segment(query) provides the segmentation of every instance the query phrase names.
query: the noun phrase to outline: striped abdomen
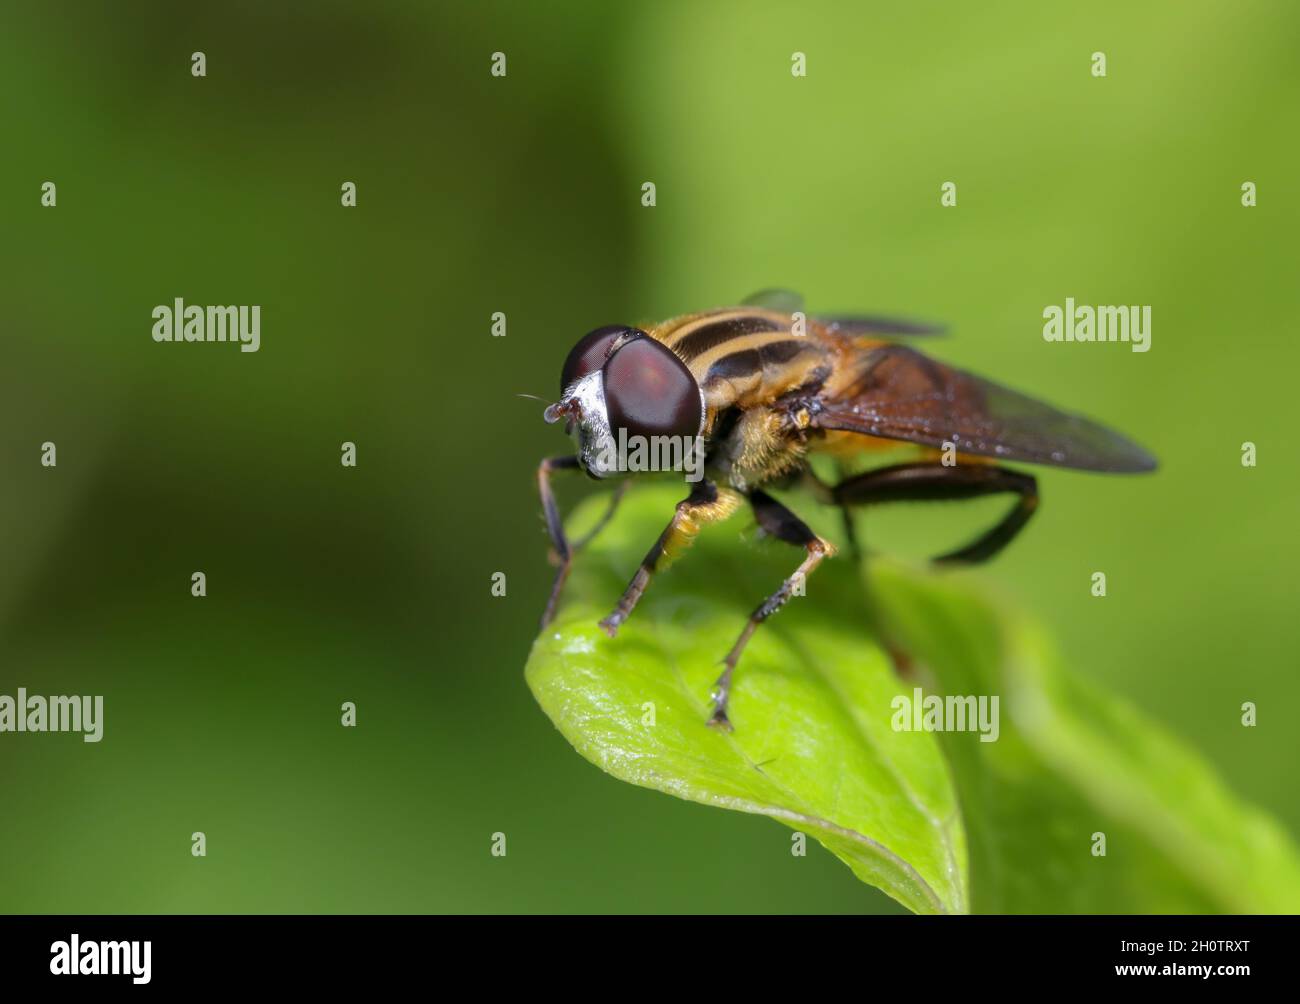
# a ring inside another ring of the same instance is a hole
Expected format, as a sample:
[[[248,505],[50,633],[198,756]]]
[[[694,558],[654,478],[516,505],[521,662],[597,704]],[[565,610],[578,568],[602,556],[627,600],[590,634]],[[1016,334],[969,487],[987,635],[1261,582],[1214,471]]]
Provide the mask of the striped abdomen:
[[[792,334],[790,315],[771,311],[741,308],[710,311],[668,321],[647,333],[672,349],[689,367],[703,391],[708,408],[712,414],[733,406],[746,407],[768,402],[793,389],[805,385],[829,371],[829,354],[812,334]]]

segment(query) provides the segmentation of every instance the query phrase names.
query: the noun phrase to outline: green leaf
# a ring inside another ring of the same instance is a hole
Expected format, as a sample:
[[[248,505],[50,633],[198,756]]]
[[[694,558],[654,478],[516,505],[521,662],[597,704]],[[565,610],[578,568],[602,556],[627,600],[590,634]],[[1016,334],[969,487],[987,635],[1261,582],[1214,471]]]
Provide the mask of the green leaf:
[[[944,692],[1001,694],[1001,734],[997,742],[979,743],[968,735],[945,735],[945,747],[956,774],[971,844],[974,908],[979,912],[1300,913],[1300,857],[1293,841],[1275,820],[1231,794],[1206,761],[1150,719],[1082,678],[1062,671],[1057,653],[1043,630],[988,598],[987,582],[971,572],[945,576],[919,575],[883,563],[871,573],[884,620],[899,644],[935,674],[933,680]],[[1106,834],[1106,857],[1091,853],[1094,832]]]
[[[652,489],[632,492],[614,522],[577,558],[558,618],[538,638],[526,669],[527,680],[542,708],[583,757],[622,780],[709,805],[770,816],[817,839],[860,877],[917,913],[964,912],[967,904],[965,839],[948,770],[933,734],[899,734],[890,728],[890,701],[900,690],[889,661],[865,626],[862,589],[851,561],[827,561],[807,582],[807,597],[796,597],[753,636],[737,671],[730,710],[735,731],[727,736],[708,727],[709,695],[721,663],[754,606],[796,568],[803,552],[776,542],[756,543],[743,515],[703,533],[693,548],[654,582],[615,640],[605,636],[596,622],[609,612],[645,552],[665,526],[681,493]],[[605,502],[595,499],[573,522],[588,525]]]
[[[1272,819],[1234,797],[1201,758],[1126,704],[1063,670],[1043,630],[994,598],[980,573],[918,571],[878,558],[859,570],[844,556],[827,562],[807,581],[807,596],[794,599],[754,635],[737,672],[730,707],[735,733],[722,735],[705,726],[711,682],[752,607],[795,568],[801,553],[783,544],[756,541],[743,516],[704,532],[694,547],[655,581],[616,640],[596,627],[666,523],[681,492],[652,488],[632,493],[617,518],[576,561],[559,617],[536,641],[525,675],[542,708],[581,755],[618,778],[701,803],[769,816],[815,837],[860,877],[916,912],[1288,912],[1300,911],[1300,859],[1290,838]],[[979,734],[894,731],[892,700],[920,688],[927,694],[999,696],[997,741],[981,742]],[[880,645],[879,622],[912,662],[901,680]],[[575,525],[590,525],[605,503],[594,499],[575,516]],[[1106,856],[1093,855],[1097,833],[1106,835]]]

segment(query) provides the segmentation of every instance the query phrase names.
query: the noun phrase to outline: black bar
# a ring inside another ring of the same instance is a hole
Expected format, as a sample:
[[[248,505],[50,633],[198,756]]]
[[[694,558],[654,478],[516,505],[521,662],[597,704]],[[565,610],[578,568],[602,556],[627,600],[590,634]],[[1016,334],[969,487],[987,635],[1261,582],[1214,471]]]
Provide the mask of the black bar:
[[[508,979],[534,981],[537,992],[569,983],[589,987],[599,974],[608,993],[658,977],[705,987],[711,978],[730,992],[785,972],[805,980],[851,977],[865,996],[903,980],[918,988],[1045,987],[1155,980],[1224,986],[1223,981],[1292,975],[1300,917],[760,917],[288,916],[0,916],[0,978],[7,990],[28,986],[93,993],[115,984],[133,989],[149,942],[147,985],[167,989],[234,990],[275,987],[368,990],[425,981],[429,987],[470,978],[486,990]],[[78,938],[80,965],[115,964],[124,974],[52,973],[71,959],[72,935]],[[115,946],[137,941],[133,955]]]

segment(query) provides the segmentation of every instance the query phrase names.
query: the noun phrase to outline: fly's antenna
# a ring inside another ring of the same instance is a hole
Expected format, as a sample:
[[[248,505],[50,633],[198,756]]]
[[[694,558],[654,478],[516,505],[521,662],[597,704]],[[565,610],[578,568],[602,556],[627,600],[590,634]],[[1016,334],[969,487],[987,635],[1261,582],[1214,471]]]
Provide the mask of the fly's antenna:
[[[535,395],[519,392],[518,397],[534,400],[547,405],[543,413],[543,418],[548,424],[552,424],[571,411],[572,402],[567,402],[562,406],[557,402],[552,402],[545,398]]]

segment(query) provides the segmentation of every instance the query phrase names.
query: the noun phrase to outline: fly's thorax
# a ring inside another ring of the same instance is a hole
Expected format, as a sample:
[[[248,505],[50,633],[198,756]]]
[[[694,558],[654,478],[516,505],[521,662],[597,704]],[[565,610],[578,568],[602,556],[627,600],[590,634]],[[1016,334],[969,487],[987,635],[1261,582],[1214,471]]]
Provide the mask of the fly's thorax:
[[[748,408],[735,408],[719,416],[710,439],[706,466],[712,477],[742,492],[751,490],[790,475],[803,465],[808,446],[808,439],[791,421],[784,407],[757,406]]]
[[[709,407],[717,411],[765,404],[798,387],[804,386],[829,372],[832,359],[821,328],[816,322],[801,326],[792,323],[792,316],[774,311],[745,308],[730,308],[677,318],[653,329],[653,337],[665,344],[686,363],[702,389]]]

